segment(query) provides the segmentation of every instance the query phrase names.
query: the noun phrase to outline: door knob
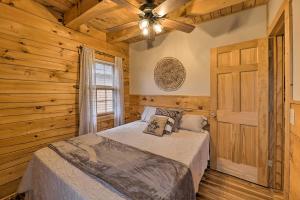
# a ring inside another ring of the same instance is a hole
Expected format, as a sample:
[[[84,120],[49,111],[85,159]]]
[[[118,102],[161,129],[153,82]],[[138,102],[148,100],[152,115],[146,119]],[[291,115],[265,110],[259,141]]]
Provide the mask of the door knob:
[[[216,118],[217,116],[216,112],[211,112],[210,115],[211,118]]]

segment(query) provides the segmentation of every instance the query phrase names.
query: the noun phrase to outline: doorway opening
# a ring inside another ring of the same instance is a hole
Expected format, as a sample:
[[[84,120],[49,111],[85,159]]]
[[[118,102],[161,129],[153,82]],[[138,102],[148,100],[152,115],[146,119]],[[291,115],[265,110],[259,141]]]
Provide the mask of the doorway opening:
[[[286,89],[285,84],[286,80],[285,79],[285,30],[284,15],[282,15],[274,28],[272,33],[269,37],[269,104],[269,139],[269,164],[270,168],[269,173],[269,186],[277,190],[283,190],[284,174],[284,163],[285,135],[284,137],[285,129],[285,93]]]

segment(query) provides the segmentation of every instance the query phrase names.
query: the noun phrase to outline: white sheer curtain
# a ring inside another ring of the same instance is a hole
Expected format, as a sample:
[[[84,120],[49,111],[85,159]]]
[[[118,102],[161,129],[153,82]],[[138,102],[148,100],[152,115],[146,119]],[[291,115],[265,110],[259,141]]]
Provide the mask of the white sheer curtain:
[[[124,124],[124,94],[123,77],[123,73],[122,58],[116,57],[115,57],[114,84],[114,125],[115,127]]]
[[[94,58],[94,50],[86,47],[82,47],[80,58],[80,74],[79,97],[79,113],[80,117],[79,126],[79,135],[91,133],[97,133],[97,121],[96,98],[96,78]]]

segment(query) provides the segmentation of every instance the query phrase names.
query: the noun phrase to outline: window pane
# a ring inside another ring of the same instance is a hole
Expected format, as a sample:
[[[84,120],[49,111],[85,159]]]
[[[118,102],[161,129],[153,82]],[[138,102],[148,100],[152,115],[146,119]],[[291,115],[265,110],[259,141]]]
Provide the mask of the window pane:
[[[105,85],[108,86],[113,86],[113,67],[110,65],[105,65]]]
[[[96,85],[104,85],[104,76],[105,72],[104,69],[104,65],[100,63],[96,63]]]
[[[106,63],[97,62],[96,65],[96,82],[97,86],[100,86],[97,90],[97,113],[100,114],[110,113],[113,112],[113,89],[101,88],[101,86],[106,86],[114,87],[113,86],[113,80],[114,72],[113,65]]]
[[[105,100],[106,94],[105,95],[105,90],[99,90],[101,89],[97,90],[97,101],[100,101],[103,100],[101,101]]]
[[[113,91],[111,90],[106,90],[106,100],[112,100],[113,98]]]
[[[105,76],[102,74],[97,73],[96,76],[96,85],[105,85]]]
[[[97,89],[97,108],[97,113],[100,114],[110,113],[113,112],[113,90],[109,89]]]
[[[108,112],[112,112],[113,110],[113,101],[107,101],[107,110]]]
[[[113,65],[108,64],[104,63],[98,63],[100,62],[96,63],[96,85],[101,86],[113,86]]]
[[[97,105],[97,113],[101,113],[99,114],[104,113],[106,112],[106,108],[105,101],[103,102],[98,102]]]

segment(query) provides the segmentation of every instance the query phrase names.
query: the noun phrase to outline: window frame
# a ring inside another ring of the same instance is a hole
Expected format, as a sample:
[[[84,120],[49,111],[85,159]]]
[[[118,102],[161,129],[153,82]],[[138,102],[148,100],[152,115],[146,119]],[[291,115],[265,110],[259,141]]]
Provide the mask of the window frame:
[[[115,90],[115,88],[113,84],[112,86],[98,85],[96,83],[96,109],[97,107],[97,101],[98,103],[97,96],[97,91],[100,90],[111,90],[113,95],[112,96],[112,112],[110,112],[98,113],[98,110],[97,112],[97,116],[108,116],[114,114],[114,96],[113,98]],[[115,70],[115,66],[114,66],[115,64],[111,62],[108,62],[103,60],[95,59],[94,63],[95,65],[95,72],[96,70],[96,66],[97,62],[99,64],[106,64],[112,66],[113,73],[113,77],[114,79]]]

